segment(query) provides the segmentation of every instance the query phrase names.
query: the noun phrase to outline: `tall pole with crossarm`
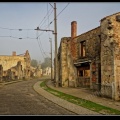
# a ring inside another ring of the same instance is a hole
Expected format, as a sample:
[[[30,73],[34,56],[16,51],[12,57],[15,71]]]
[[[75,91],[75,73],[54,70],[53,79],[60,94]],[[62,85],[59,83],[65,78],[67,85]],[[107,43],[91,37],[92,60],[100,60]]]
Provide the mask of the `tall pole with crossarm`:
[[[38,28],[34,30],[44,31],[48,32],[49,31],[53,32],[53,33],[55,37],[55,71],[54,69],[55,78],[54,78],[56,83],[56,87],[58,87],[58,63],[57,50],[57,20],[56,11],[57,7],[56,9],[56,3],[54,3],[54,7],[50,4],[54,9],[54,31],[52,30],[39,29],[41,28],[37,27]]]
[[[56,63],[58,63],[57,50],[57,23],[56,10],[56,3],[54,3],[54,29],[55,43],[55,75],[56,87],[58,87],[58,64]]]

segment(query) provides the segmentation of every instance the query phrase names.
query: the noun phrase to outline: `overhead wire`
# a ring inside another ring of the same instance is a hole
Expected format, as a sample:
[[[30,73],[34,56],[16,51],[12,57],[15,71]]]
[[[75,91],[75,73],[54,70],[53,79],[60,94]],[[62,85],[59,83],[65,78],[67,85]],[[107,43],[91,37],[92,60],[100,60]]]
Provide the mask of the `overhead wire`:
[[[38,37],[37,37],[37,41],[39,46],[40,51],[44,59],[45,59],[45,58],[42,52],[38,39]],[[38,36],[38,30],[36,35],[36,36]]]
[[[40,25],[44,20],[52,8],[47,12],[47,13],[40,23],[39,24],[38,26],[40,26]]]
[[[68,3],[61,11],[57,16],[57,17],[67,8],[70,3]]]
[[[41,51],[45,56],[49,57],[43,49],[42,46],[42,45],[40,38],[38,42],[39,42],[40,49],[41,47]],[[47,14],[48,12],[48,4],[47,6]],[[48,16],[49,18],[49,15]],[[38,39],[38,36],[37,37]]]
[[[46,51],[45,53],[42,47],[41,41],[39,41],[40,45],[44,55],[47,55],[45,56],[49,57],[46,53]],[[40,39],[39,38],[39,40],[40,40]]]
[[[35,38],[27,37],[21,38],[21,37],[9,36],[0,36],[1,37],[7,37],[20,39],[37,39]]]
[[[57,17],[67,8],[70,3],[68,3],[59,13],[57,16]],[[53,23],[54,19],[47,25],[48,26],[44,29],[50,28],[48,27]],[[42,32],[38,37],[42,35],[44,31],[42,31]],[[50,3],[49,4],[53,7]]]
[[[47,17],[47,20],[46,18],[41,26],[39,24],[40,28],[41,28],[44,23],[49,19]],[[47,16],[50,16],[53,12],[55,10],[52,10],[50,14]]]
[[[44,54],[49,57],[46,53],[48,52],[44,52],[44,50],[43,50],[41,41],[40,40],[41,47],[42,49]],[[48,12],[48,2],[47,4],[47,14]],[[48,20],[49,18],[49,14],[47,18]],[[49,31],[48,34],[49,36]]]
[[[17,39],[28,39],[29,38],[29,39],[37,39],[38,43],[40,49],[42,54],[44,58],[44,55],[46,55],[47,56],[42,48],[42,45],[41,42],[39,42],[38,37],[40,37],[44,32],[43,30],[41,34],[37,36],[37,38],[30,38],[30,37],[28,37],[28,33],[27,33],[27,37],[24,38],[16,37],[11,35],[10,36],[0,36],[0,37],[11,37],[11,38],[17,38]],[[40,23],[39,26],[47,16],[47,18],[42,25],[40,27],[46,22],[46,20],[48,20],[48,24],[46,28],[50,29],[50,26],[54,20],[54,18],[52,22],[49,23],[49,17],[52,13],[53,12],[53,9],[52,8],[48,11],[48,4],[47,4],[47,13],[46,15]],[[6,30],[10,30],[11,31],[11,30],[19,30],[19,31],[22,31],[22,30],[27,30],[27,32],[28,32],[28,30],[34,30],[34,29],[14,29],[12,28],[12,29],[11,28],[4,28],[4,27],[0,27],[0,29],[6,29]],[[70,4],[68,3],[57,16],[58,17],[65,10],[65,8],[67,8],[68,5]],[[52,9],[51,13],[49,14],[50,11]],[[43,50],[43,53],[42,53]],[[44,55],[43,54],[44,53]],[[48,14],[49,14],[49,15]],[[12,34],[12,33],[11,33]],[[48,34],[49,35],[49,34]],[[50,37],[50,36],[49,36]],[[40,46],[41,46],[41,47]]]
[[[0,27],[0,29],[15,30],[20,30],[18,31],[27,30],[27,31],[30,30],[35,30],[33,29],[16,29],[10,28]],[[53,10],[52,10],[51,14],[48,15],[48,14],[49,12],[52,8],[48,11],[47,12],[47,13],[45,17],[43,18],[46,18],[48,16],[48,18],[46,20],[50,21],[49,20],[49,16],[52,14]],[[57,17],[66,9],[64,8],[68,8],[66,7],[71,3],[68,3],[61,11],[57,16]],[[51,23],[55,20],[52,21],[48,24],[46,28],[49,28],[50,24],[53,24]],[[40,33],[39,37],[41,35]],[[41,21],[42,22],[44,19]],[[14,36],[13,38],[15,38]],[[39,23],[39,25],[40,25],[40,24]],[[42,23],[42,25],[43,25],[43,24]],[[43,30],[43,32],[44,32],[44,31]],[[4,35],[4,37],[5,37],[5,36]],[[7,35],[7,37],[8,37],[8,36]],[[27,36],[27,38],[28,38],[28,37]],[[34,39],[34,38],[33,37],[33,39]]]
[[[18,29],[8,28],[0,27],[0,29],[4,29],[11,30],[20,30],[18,31],[27,30],[35,30],[33,29]]]

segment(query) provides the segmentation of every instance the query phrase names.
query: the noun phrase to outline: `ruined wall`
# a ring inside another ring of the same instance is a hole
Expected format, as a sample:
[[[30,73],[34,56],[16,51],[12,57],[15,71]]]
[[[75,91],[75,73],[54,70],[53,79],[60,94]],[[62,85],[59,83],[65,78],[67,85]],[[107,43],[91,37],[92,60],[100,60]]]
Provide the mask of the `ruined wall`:
[[[25,79],[29,79],[30,78],[31,70],[30,65],[31,67],[31,60],[30,55],[27,49],[26,52],[24,56],[25,58],[24,57],[25,61],[25,66],[26,66],[24,71],[25,75],[24,73]]]
[[[72,55],[70,49],[71,51],[71,43],[70,45],[71,41],[70,39],[68,42],[67,55],[67,59],[68,73],[68,86],[71,87],[77,87],[77,70],[75,66],[74,65],[74,60],[76,59],[73,59]],[[74,51],[76,54],[77,57],[77,48],[76,51]],[[75,58],[76,58],[76,57],[75,56]]]
[[[42,75],[42,69],[36,69],[35,72],[35,77],[36,77],[40,78]]]
[[[68,42],[67,41],[68,39],[69,38],[65,37],[61,39],[60,48],[60,56],[58,64],[59,68],[59,81],[61,82],[61,86],[63,87],[67,87],[66,86],[68,87],[68,71],[67,58],[67,51],[68,47],[67,46]]]
[[[35,76],[39,78],[42,76],[42,71],[40,63],[35,70]]]
[[[76,54],[77,59],[76,59],[75,63],[79,62],[90,61],[88,60],[92,61],[90,63],[90,77],[89,81],[88,78],[86,82],[85,83],[85,79],[82,81],[87,85],[91,84],[90,85],[90,88],[93,89],[98,89],[98,85],[100,81],[99,78],[99,72],[100,66],[97,64],[100,64],[100,36],[99,38],[100,32],[100,27],[98,27],[96,28],[91,30],[78,36],[77,36],[76,40],[77,38],[76,46],[77,44],[76,48],[77,46],[77,56]],[[86,47],[85,46],[86,55],[83,57],[80,56],[80,42],[84,41],[84,39],[86,43],[85,45]],[[79,84],[79,80],[78,82],[78,86],[82,86],[80,85]],[[84,83],[82,83],[81,84],[85,85],[84,84]]]
[[[120,20],[117,21],[117,20],[116,16],[119,15],[120,15],[120,13],[119,13],[108,16],[101,20],[101,81],[102,79],[101,91],[102,95],[112,98],[116,100],[119,100],[120,98],[120,79],[119,81],[120,75],[120,31]]]
[[[100,37],[99,39],[100,32],[100,27],[98,27],[94,29],[82,34],[78,36],[77,37],[77,47],[78,51],[77,55],[78,53],[77,57],[79,57],[76,59],[81,59],[79,51],[81,50],[79,50],[80,48],[80,42],[85,40],[86,42],[86,57],[85,58],[91,59],[95,59],[97,58],[95,57],[100,55],[99,50],[100,52]]]
[[[21,62],[23,68],[21,69],[25,69],[26,67],[25,60],[24,62],[24,57],[22,56],[0,56],[0,63],[3,67],[4,72],[6,70],[7,70],[12,67],[16,66],[18,61],[22,61]]]
[[[25,56],[24,54],[26,64],[26,68],[30,68],[31,64],[31,60],[30,55],[27,49],[25,54]]]
[[[23,79],[24,75],[23,73],[21,61],[18,61],[16,68],[17,73],[16,77],[17,75],[17,79]]]
[[[0,81],[2,81],[3,71],[3,67],[4,66],[0,65]]]
[[[91,67],[92,65],[93,67],[93,62],[95,62],[95,66],[97,66],[98,66],[98,63],[100,63],[100,37],[99,39],[100,31],[100,27],[96,28],[95,29],[83,34],[73,38],[72,40],[70,37],[65,37],[61,39],[61,41],[59,51],[59,56],[60,58],[58,59],[59,73],[59,81],[61,82],[61,86],[77,87],[79,83],[78,84],[77,77],[77,69],[74,64],[74,62],[81,61],[85,61],[87,59],[92,60]],[[92,77],[91,78],[91,83],[89,82],[91,84],[92,88],[96,89],[99,87],[97,86],[98,80],[98,68],[96,67],[96,70],[95,68],[94,72],[95,75],[93,77],[92,72],[93,74],[92,67],[91,68],[91,73],[90,73]],[[86,40],[86,56],[85,58],[81,58],[79,53],[80,49],[80,41],[84,41],[82,40]],[[94,80],[93,78],[94,77]]]
[[[113,22],[113,26],[114,36],[113,35],[114,38],[113,39],[115,40],[114,44],[115,48],[114,46],[114,52],[113,50],[114,54],[114,66],[115,70],[114,68],[115,78],[115,100],[120,100],[120,13],[118,14],[117,15],[113,17],[113,20],[116,22]],[[117,20],[119,17],[119,21]]]
[[[19,61],[18,60],[17,65],[14,66],[5,71],[4,70],[5,74],[2,75],[4,81],[5,80],[16,80],[14,79],[18,80],[16,79],[21,79],[25,76],[23,76],[23,72],[22,68],[21,61]]]
[[[13,51],[12,56],[0,56],[0,63],[3,67],[3,74],[2,78],[5,80],[10,79],[19,79],[26,78],[24,79],[29,78],[30,78],[31,68],[30,69],[31,63],[31,61],[30,56],[28,50],[27,50],[25,54],[18,55],[17,56],[15,51],[14,53]]]
[[[78,86],[76,84],[76,73],[77,75],[76,69],[73,63],[74,63],[73,60],[71,53],[71,49],[69,48],[71,48],[70,39],[71,41],[70,37],[65,37],[61,39],[61,41],[58,53],[58,79],[60,84],[59,85],[59,86],[66,87],[74,87]]]

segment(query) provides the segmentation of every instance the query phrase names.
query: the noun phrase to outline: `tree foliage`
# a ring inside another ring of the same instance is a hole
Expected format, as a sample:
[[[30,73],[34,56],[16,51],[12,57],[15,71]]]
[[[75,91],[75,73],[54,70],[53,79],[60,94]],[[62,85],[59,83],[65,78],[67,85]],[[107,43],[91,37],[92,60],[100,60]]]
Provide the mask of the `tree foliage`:
[[[32,59],[31,62],[31,66],[33,67],[37,67],[38,63],[38,61],[34,59]]]
[[[47,67],[50,67],[51,65],[51,59],[48,57],[47,56],[44,60],[44,61],[41,65],[42,70],[43,69]]]

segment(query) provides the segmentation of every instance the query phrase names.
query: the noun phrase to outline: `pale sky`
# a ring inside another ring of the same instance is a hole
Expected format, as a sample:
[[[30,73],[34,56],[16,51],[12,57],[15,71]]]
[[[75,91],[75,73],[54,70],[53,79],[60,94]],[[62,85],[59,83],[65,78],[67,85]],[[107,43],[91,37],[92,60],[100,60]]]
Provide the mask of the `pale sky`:
[[[54,4],[52,1],[50,4],[47,2],[0,2],[0,55],[11,55],[14,50],[17,54],[21,54],[28,50],[32,59],[35,59],[40,61],[43,62],[44,58],[49,56],[50,58],[50,45],[49,38],[53,39],[52,40],[53,56],[54,58],[54,46],[55,48],[54,35],[50,32],[46,32],[38,31],[38,32],[35,30],[38,26],[42,29],[47,29],[54,30],[54,11],[51,5],[54,6]],[[56,2],[57,12],[57,39],[58,45],[57,45],[59,48],[61,38],[64,37],[70,37],[71,35],[71,22],[73,21],[77,21],[77,35],[81,34],[97,27],[100,25],[100,20],[106,16],[119,12],[120,12],[120,2],[68,2]],[[49,28],[47,28],[47,27],[50,22],[52,22]],[[38,40],[36,39],[38,33],[39,38]],[[22,28],[22,31],[18,30]],[[23,38],[21,39],[18,38]],[[30,38],[35,38],[33,39]]]

